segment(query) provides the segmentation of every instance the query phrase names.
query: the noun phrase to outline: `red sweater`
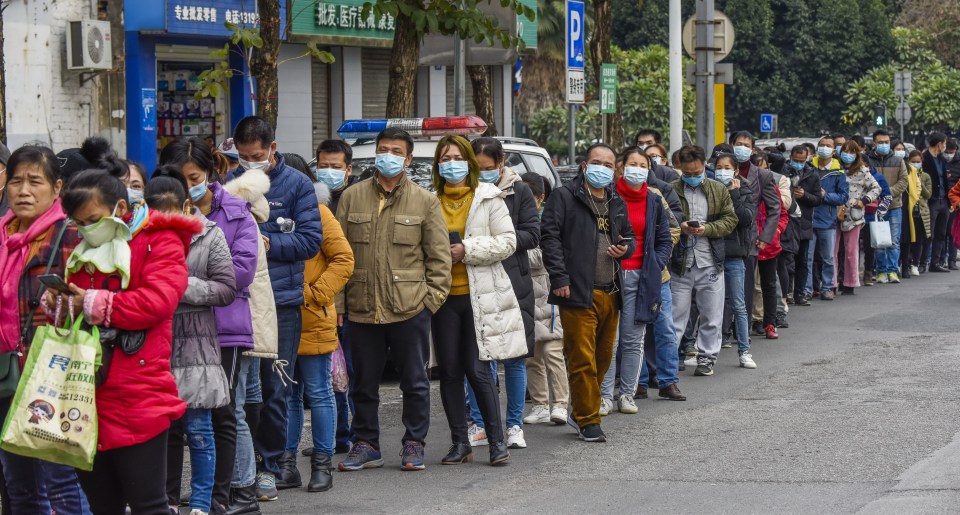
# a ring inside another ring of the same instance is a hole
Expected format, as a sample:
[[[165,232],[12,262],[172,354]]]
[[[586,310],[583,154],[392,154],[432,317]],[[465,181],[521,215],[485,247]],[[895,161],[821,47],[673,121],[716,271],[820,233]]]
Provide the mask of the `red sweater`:
[[[628,213],[628,218],[632,226],[636,239],[636,249],[632,256],[621,261],[621,265],[624,270],[638,270],[642,268],[644,251],[644,242],[646,226],[646,216],[648,193],[648,187],[645,182],[639,190],[634,190],[621,178],[616,185],[616,191],[625,201]]]

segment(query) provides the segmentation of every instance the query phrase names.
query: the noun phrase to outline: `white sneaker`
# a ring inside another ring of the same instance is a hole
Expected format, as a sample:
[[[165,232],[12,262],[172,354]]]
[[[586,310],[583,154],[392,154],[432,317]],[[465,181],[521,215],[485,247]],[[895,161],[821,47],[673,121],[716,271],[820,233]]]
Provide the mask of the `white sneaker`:
[[[511,449],[522,449],[527,447],[524,437],[523,431],[520,427],[515,425],[509,428],[507,432],[507,446]]]
[[[918,266],[910,266],[910,272],[911,276],[918,276],[920,275]]]
[[[613,409],[613,400],[605,398],[601,398],[599,413],[600,416],[607,416]]]
[[[568,416],[568,412],[566,408],[557,406],[551,409],[550,414],[550,421],[556,425],[561,425],[566,423]]]
[[[527,416],[522,419],[524,424],[538,424],[551,422],[551,413],[546,405],[535,405]],[[566,416],[564,415],[563,419],[560,423],[566,420]]]
[[[698,365],[697,356],[694,356],[687,358],[684,362],[685,365],[689,367],[695,367]]]
[[[740,366],[744,368],[751,369],[756,369],[757,365],[754,361],[751,354],[741,354],[740,357]]]
[[[468,429],[468,438],[472,447],[479,446],[488,446],[488,439],[484,428],[479,427],[475,424],[471,424]]]
[[[619,406],[619,412],[626,414],[637,414],[639,410],[636,404],[632,395],[621,395],[618,402]]]
[[[193,509],[190,511],[190,515],[208,515],[208,512],[205,512],[199,509]]]

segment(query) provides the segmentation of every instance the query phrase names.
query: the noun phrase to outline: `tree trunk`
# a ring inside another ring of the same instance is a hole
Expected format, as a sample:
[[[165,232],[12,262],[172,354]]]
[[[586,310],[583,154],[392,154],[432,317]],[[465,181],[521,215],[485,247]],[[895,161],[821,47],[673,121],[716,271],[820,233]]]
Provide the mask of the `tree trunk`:
[[[593,71],[599,88],[601,80],[601,64],[611,62],[612,10],[612,0],[594,0],[594,29],[590,44],[591,48]],[[608,116],[607,130],[603,137],[605,142],[615,148],[622,148],[624,141],[620,104],[618,100],[616,113]]]
[[[279,0],[257,0],[260,19],[260,34],[263,41],[263,47],[254,50],[250,72],[256,81],[257,114],[265,118],[274,128],[277,124],[278,112],[278,80],[277,63],[280,47],[280,28],[281,24]]]
[[[415,103],[417,69],[419,58],[419,42],[414,21],[410,16],[406,16],[401,11],[396,18],[396,25],[390,62],[386,115],[387,118],[403,118],[413,116]],[[420,4],[419,0],[408,0],[409,2]]]
[[[4,42],[3,19],[3,12],[7,6],[0,6],[0,140],[3,144],[7,144],[6,109],[5,88],[6,84],[5,75],[5,62],[3,48]]]
[[[473,101],[477,115],[487,123],[488,127],[482,136],[498,136],[498,131],[495,120],[494,101],[489,66],[467,66],[473,90]]]

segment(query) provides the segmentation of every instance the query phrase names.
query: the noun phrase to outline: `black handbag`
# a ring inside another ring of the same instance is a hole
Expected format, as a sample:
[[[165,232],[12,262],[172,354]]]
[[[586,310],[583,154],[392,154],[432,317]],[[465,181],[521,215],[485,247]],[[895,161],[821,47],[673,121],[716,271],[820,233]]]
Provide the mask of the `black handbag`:
[[[123,330],[115,328],[100,328],[100,341],[102,350],[101,359],[101,365],[95,373],[95,386],[99,388],[105,383],[112,361],[114,353],[118,348],[127,355],[132,355],[140,351],[146,340],[146,331],[140,330]],[[109,289],[110,276],[104,281],[103,289]]]

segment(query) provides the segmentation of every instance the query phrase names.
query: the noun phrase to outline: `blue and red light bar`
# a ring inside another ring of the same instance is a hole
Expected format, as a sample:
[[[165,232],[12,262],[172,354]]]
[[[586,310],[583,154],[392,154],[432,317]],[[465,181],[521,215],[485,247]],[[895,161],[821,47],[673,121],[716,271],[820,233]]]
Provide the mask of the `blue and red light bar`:
[[[337,132],[342,139],[361,139],[374,138],[383,130],[387,128],[398,128],[407,131],[411,136],[418,137],[444,136],[453,134],[458,135],[479,135],[486,131],[487,125],[480,117],[472,115],[466,116],[417,118],[347,120],[342,123]]]

